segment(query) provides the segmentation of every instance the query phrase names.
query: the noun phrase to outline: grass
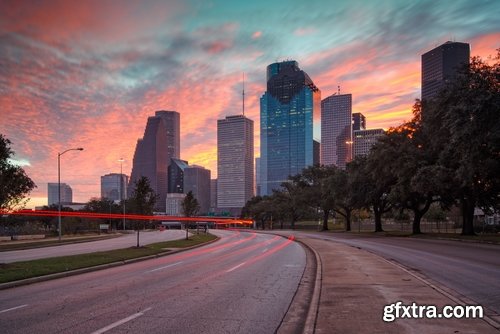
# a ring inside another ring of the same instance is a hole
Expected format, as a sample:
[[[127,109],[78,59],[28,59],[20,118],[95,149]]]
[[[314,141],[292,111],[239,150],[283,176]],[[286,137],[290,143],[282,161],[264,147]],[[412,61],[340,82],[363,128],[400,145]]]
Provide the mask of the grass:
[[[42,259],[4,264],[0,264],[0,283],[4,283],[24,279],[51,274],[58,273],[110,263],[123,261],[155,254],[164,253],[171,248],[184,248],[202,244],[217,238],[216,236],[204,233],[190,236],[189,240],[176,240],[156,243],[137,248],[135,247],[102,252]]]
[[[0,244],[0,251],[6,251],[27,249],[47,247],[52,246],[65,244],[85,242],[99,240],[103,240],[112,238],[120,236],[118,234],[113,234],[109,235],[103,236],[96,235],[90,236],[77,237],[73,237],[65,238],[64,236],[60,242],[57,238],[52,238],[48,240],[42,239],[34,241],[26,241],[12,242],[8,241],[8,243],[4,244]]]

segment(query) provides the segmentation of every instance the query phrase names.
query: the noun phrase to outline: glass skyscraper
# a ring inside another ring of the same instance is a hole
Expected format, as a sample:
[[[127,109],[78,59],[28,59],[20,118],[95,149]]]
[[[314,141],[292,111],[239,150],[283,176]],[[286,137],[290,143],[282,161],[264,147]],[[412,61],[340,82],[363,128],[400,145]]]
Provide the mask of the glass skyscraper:
[[[288,177],[299,173],[305,168],[314,164],[313,130],[314,117],[319,114],[321,99],[319,90],[308,75],[300,69],[296,61],[291,60],[270,64],[267,68],[267,90],[261,98],[260,102],[261,108],[261,169],[260,173],[261,195],[270,195],[273,189],[279,189],[282,182],[286,181]]]

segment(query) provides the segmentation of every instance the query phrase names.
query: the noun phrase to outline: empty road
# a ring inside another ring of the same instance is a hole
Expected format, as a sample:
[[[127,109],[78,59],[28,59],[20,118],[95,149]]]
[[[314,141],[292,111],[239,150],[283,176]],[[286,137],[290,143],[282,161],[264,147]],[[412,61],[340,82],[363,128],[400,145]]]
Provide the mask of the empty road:
[[[273,333],[280,324],[296,291],[306,263],[306,255],[301,246],[291,240],[272,235],[233,231],[213,231],[222,238],[217,242],[198,248],[164,257],[94,272],[0,291],[0,326],[2,333],[181,333]]]

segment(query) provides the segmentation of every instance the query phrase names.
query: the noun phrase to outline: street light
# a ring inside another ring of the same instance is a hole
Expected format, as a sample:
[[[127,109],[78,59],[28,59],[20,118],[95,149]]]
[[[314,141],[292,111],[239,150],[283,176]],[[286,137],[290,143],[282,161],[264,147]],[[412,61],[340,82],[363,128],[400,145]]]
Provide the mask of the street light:
[[[69,151],[75,150],[76,151],[83,151],[83,148],[71,148],[73,149],[68,149],[62,152],[63,153],[58,153],[58,237],[59,241],[61,241],[62,230],[61,225],[61,193],[60,172],[60,156]]]
[[[122,158],[121,158],[117,161],[120,162],[120,200],[122,205],[123,213],[123,230],[125,230],[125,203],[122,195],[124,191],[123,180],[123,174],[122,167],[124,161],[126,161]]]

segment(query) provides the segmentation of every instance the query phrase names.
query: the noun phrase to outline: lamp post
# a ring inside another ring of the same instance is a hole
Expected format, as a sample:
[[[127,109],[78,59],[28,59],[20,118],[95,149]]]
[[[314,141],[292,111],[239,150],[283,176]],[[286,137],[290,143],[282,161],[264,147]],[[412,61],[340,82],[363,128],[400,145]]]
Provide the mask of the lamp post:
[[[61,240],[62,233],[61,222],[61,192],[60,171],[60,156],[69,151],[75,150],[76,151],[81,151],[84,149],[82,148],[71,148],[73,149],[68,149],[62,152],[63,153],[58,153],[58,238],[60,242]]]
[[[117,161],[120,162],[120,200],[122,205],[123,215],[123,230],[125,230],[125,204],[123,196],[124,188],[123,183],[123,169],[122,171],[123,162],[126,161],[122,158],[121,158]]]

